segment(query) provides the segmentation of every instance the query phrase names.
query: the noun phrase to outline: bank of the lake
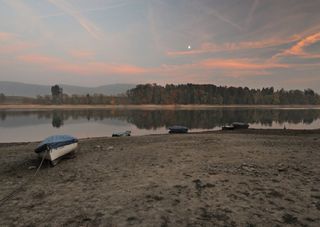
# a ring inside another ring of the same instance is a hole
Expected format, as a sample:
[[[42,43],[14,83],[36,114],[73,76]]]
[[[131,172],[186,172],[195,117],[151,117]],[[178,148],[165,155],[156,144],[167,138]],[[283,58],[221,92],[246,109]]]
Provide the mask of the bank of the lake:
[[[32,183],[28,184],[11,199],[0,207],[0,225],[31,226],[46,224],[56,226],[179,226],[281,226],[289,225],[320,226],[320,130],[248,130],[241,132],[213,132],[178,135],[159,135],[117,138],[98,138],[84,139],[80,141],[80,149],[75,159],[64,160],[53,168],[44,166]],[[37,143],[0,144],[0,199],[15,189],[20,183],[34,174],[35,170],[29,167],[38,165],[39,161],[33,151]]]
[[[81,109],[138,109],[145,110],[164,109],[162,110],[171,109],[186,109],[184,110],[193,109],[228,108],[248,108],[271,109],[320,109],[320,105],[151,105],[153,104],[147,105],[37,105],[39,104],[33,105],[14,104],[8,105],[0,105],[0,110],[65,110],[76,109],[74,110]]]

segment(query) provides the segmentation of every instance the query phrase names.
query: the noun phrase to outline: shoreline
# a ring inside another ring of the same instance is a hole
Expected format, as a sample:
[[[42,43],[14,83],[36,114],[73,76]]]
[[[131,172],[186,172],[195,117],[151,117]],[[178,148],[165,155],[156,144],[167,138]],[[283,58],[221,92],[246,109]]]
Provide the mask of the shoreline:
[[[233,134],[235,135],[240,134],[245,135],[243,134],[250,135],[263,135],[284,136],[288,136],[309,135],[320,134],[320,129],[289,129],[283,130],[285,129],[260,129],[251,128],[242,130],[241,129],[235,130],[213,130],[194,132],[190,132],[183,134],[176,134],[164,133],[154,134],[136,135],[132,135],[128,138],[132,138],[155,137],[163,137],[179,135],[183,136],[190,135],[209,135],[213,134],[214,135]],[[85,142],[90,140],[113,139],[126,138],[126,137],[99,136],[93,136],[95,137],[78,138],[80,142]],[[0,147],[19,145],[24,145],[32,143],[40,143],[41,140],[37,141],[5,142],[0,142]]]
[[[7,104],[0,105],[0,110],[59,110],[59,109],[63,110],[92,109],[131,109],[152,110],[190,110],[213,109],[234,108],[257,109],[320,109],[320,105],[43,105]]]

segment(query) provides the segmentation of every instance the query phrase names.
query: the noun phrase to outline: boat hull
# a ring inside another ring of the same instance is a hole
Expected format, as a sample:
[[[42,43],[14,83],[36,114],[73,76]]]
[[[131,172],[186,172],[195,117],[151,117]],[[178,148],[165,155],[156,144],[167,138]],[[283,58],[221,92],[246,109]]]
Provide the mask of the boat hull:
[[[53,148],[47,151],[41,152],[39,153],[39,157],[43,158],[44,155],[46,157],[44,158],[52,162],[72,152],[75,152],[78,146],[78,143],[73,143],[68,145],[67,145],[56,148]]]
[[[249,128],[249,124],[241,123],[233,123],[234,130],[235,129],[248,129]]]
[[[169,133],[188,133],[188,128],[183,126],[172,126],[174,127],[169,127]]]
[[[126,132],[114,133],[113,132],[112,137],[120,137],[131,136],[131,131],[124,131]]]
[[[234,126],[224,126],[223,125],[222,130],[234,130],[235,129]]]
[[[243,129],[247,129],[249,128],[249,124],[244,123],[240,123],[236,122],[234,123],[230,126],[224,126],[223,125],[222,130],[232,130]]]

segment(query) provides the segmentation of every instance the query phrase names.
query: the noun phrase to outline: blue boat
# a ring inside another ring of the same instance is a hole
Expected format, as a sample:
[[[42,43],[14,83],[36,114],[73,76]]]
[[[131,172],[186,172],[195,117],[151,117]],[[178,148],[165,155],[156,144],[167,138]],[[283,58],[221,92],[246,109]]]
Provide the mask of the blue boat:
[[[57,164],[60,159],[61,158],[66,155],[72,152],[74,153],[75,152],[78,145],[78,139],[69,135],[55,135],[47,138],[40,143],[35,150],[36,154],[37,152],[41,158],[45,157],[44,158],[50,161],[53,166]]]
[[[169,128],[169,133],[186,133],[188,132],[188,128],[184,126],[172,126],[170,127]]]

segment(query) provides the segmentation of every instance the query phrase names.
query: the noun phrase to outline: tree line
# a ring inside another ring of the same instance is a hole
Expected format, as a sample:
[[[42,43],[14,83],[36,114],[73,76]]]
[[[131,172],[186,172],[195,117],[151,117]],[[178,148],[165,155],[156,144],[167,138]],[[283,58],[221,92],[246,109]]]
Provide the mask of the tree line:
[[[48,101],[50,105],[50,100],[52,104],[81,104],[92,105],[103,104],[107,105],[120,104],[127,104],[127,100],[125,97],[121,96],[108,96],[100,94],[96,94],[90,95],[91,94],[81,95],[74,95],[76,94],[69,96],[68,94],[64,94],[63,92],[63,88],[58,85],[55,85],[51,87],[51,100],[49,99],[45,100],[41,100],[41,96],[37,98],[40,103],[44,101],[44,102]]]
[[[128,99],[124,96],[108,96],[100,94],[96,94],[90,95],[91,94],[81,95],[75,95],[77,94],[70,95],[66,94],[62,94],[58,99],[56,99],[49,95],[41,96],[37,96],[33,103],[36,104],[40,104],[49,105],[54,104],[58,105],[62,104],[79,105],[111,105],[128,104]]]
[[[291,90],[287,91],[283,89],[276,90],[272,87],[259,89],[250,89],[246,87],[233,87],[219,86],[208,84],[204,85],[188,84],[175,85],[171,84],[164,86],[153,84],[146,84],[142,85],[138,85],[134,88],[128,91],[127,92],[128,102],[135,104],[203,104],[226,105],[235,104],[258,105],[279,105],[302,104],[320,104],[320,96],[311,89],[307,89],[303,91],[299,90]]]
[[[91,94],[80,95],[74,94],[70,95],[63,93],[63,89],[57,85],[51,87],[51,95],[39,95],[35,98],[28,97],[8,96],[0,92],[0,104],[27,104],[56,105],[66,104],[77,105],[111,105],[124,104],[128,104],[128,98],[124,95],[112,96],[108,96],[101,94],[95,94],[91,95]]]
[[[320,104],[320,96],[310,88],[303,91],[299,90],[291,90],[287,91],[283,89],[276,90],[272,87],[259,89],[250,89],[246,87],[234,87],[218,86],[210,84],[201,85],[195,84],[185,84],[177,85],[169,84],[165,86],[154,84],[141,84],[132,89],[128,90],[126,94],[115,96],[108,96],[101,94],[72,95],[64,94],[61,86],[55,85],[51,87],[51,95],[39,96],[35,98],[17,97],[7,97],[1,93],[0,96],[0,104],[7,103],[42,104],[51,105],[51,104],[92,105],[145,104],[196,104],[219,105],[230,105],[234,104],[243,105],[278,105],[307,104],[311,105]]]

